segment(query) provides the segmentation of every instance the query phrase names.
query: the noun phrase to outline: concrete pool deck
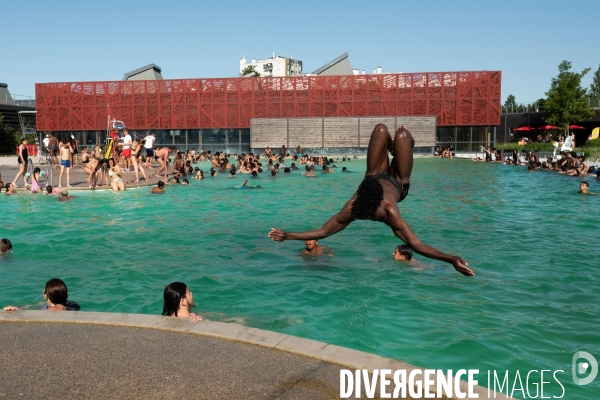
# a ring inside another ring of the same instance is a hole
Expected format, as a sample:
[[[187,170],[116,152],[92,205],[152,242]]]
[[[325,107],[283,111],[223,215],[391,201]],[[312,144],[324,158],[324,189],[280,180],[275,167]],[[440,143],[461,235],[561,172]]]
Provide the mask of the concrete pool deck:
[[[165,180],[164,176],[160,178],[154,176],[160,166],[155,162],[152,169],[145,169],[146,175],[151,177],[146,181],[143,180],[143,175],[139,172],[140,182],[134,182],[136,174],[132,171],[123,173],[123,179],[127,188],[146,186],[153,186],[157,184],[159,180]],[[2,180],[5,184],[13,181],[19,170],[17,157],[0,157],[0,172]],[[71,168],[70,175],[70,180],[71,186],[68,190],[89,190],[88,177],[90,176],[85,172],[81,163],[78,163],[75,168]],[[58,187],[58,182],[60,174],[60,168],[53,168],[53,187]],[[46,171],[46,164],[40,165],[39,161],[41,157],[32,157],[34,168],[39,167],[42,171]],[[24,191],[22,177],[20,177],[17,183],[19,187],[16,191]],[[43,187],[47,186],[47,182],[46,178],[40,178],[40,185]],[[110,189],[110,186],[97,186],[98,189]],[[66,186],[66,172],[63,178],[63,182]],[[171,163],[169,170],[173,167]],[[31,183],[31,179],[28,179],[29,183]]]
[[[150,315],[80,312],[20,311],[10,312],[0,311],[0,398],[118,399],[122,398],[143,399],[335,399],[340,398],[340,369],[373,369],[407,370],[407,375],[416,367],[398,361],[324,343],[235,324],[207,321],[198,322]],[[488,389],[478,386],[474,388],[480,399],[488,399]],[[506,399],[503,395],[490,391],[489,398]],[[374,398],[381,398],[378,384]],[[386,392],[391,393],[394,387],[393,380]],[[467,384],[463,380],[460,387],[466,392]],[[367,398],[363,385],[362,398]]]

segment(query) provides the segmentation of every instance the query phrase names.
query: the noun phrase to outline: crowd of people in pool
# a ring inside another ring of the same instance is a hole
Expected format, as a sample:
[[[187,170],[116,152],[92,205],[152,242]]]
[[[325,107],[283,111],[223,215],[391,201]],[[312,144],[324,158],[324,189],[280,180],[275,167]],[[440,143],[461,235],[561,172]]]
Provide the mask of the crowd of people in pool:
[[[358,158],[348,156],[329,158],[325,156],[308,156],[299,145],[292,156],[283,145],[278,154],[274,154],[270,147],[266,148],[262,156],[254,153],[228,154],[223,152],[197,151],[193,149],[182,151],[176,150],[174,146],[154,148],[155,138],[154,133],[141,140],[133,140],[125,128],[123,142],[118,144],[114,151],[107,151],[95,145],[91,152],[86,149],[82,149],[81,160],[84,170],[88,175],[88,187],[93,190],[101,186],[111,187],[113,191],[124,191],[127,183],[124,179],[124,173],[132,172],[136,175],[133,183],[140,182],[140,176],[146,181],[153,176],[145,170],[153,170],[155,161],[160,165],[155,176],[164,178],[152,189],[152,193],[164,193],[164,184],[176,184],[189,185],[189,179],[201,180],[207,177],[215,178],[221,174],[230,178],[240,174],[247,174],[253,177],[266,173],[275,178],[280,173],[286,174],[302,169],[307,177],[314,177],[317,169],[324,173],[333,173],[337,167],[336,163],[349,161]],[[5,185],[7,194],[14,194],[17,187],[15,183],[21,175],[25,185],[31,193],[45,193],[49,195],[59,195],[62,200],[68,199],[68,190],[70,186],[70,171],[77,162],[78,152],[74,150],[78,145],[74,139],[65,139],[59,141],[50,134],[47,151],[50,156],[49,161],[54,168],[60,168],[58,187],[44,186],[40,183],[45,176],[45,171],[41,171],[39,167],[34,168],[32,177],[23,173],[27,162],[26,140],[19,148],[19,160],[23,160],[20,171],[12,182]],[[195,164],[202,161],[211,162],[210,170],[207,174]],[[174,158],[171,164],[170,154],[174,152]],[[54,161],[54,157],[60,157],[60,162]],[[341,172],[350,172],[344,166]],[[63,176],[67,178],[63,188]],[[243,188],[251,188],[244,184]],[[141,153],[143,145],[145,152]],[[31,178],[31,184],[26,181]]]
[[[567,175],[581,177],[594,177],[600,181],[600,167],[591,166],[586,163],[586,157],[578,154],[572,151],[561,151],[557,157],[548,157],[544,160],[540,159],[536,151],[528,151],[523,158],[518,150],[513,150],[510,156],[506,156],[503,152],[494,148],[489,149],[481,146],[483,153],[483,157],[472,157],[471,161],[481,162],[504,163],[502,164],[527,167],[528,171],[545,170]],[[451,147],[436,146],[434,156],[440,158],[453,158],[453,152]]]

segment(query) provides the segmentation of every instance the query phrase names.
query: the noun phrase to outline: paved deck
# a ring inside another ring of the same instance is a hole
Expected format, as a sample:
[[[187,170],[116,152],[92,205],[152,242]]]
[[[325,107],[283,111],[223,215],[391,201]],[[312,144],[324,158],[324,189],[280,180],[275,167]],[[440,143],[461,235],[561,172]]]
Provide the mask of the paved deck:
[[[145,169],[146,175],[150,178],[145,182],[141,173],[139,174],[140,182],[133,182],[135,179],[135,172],[124,172],[123,177],[126,187],[132,187],[156,185],[159,180],[164,180],[164,173],[160,179],[154,176],[159,168],[158,164],[154,162],[154,169],[149,170]],[[19,170],[17,161],[17,157],[0,157],[0,170],[1,178],[4,183],[12,182]],[[84,172],[82,164],[78,164],[75,168],[71,168],[70,179],[71,188],[68,190],[89,190],[88,178],[88,174]],[[60,174],[60,168],[53,168],[53,187],[57,187]],[[34,168],[39,166],[42,171],[46,170],[46,165],[39,165],[40,157],[32,158]],[[17,183],[19,187],[16,191],[24,191],[22,178],[20,177]],[[47,184],[47,178],[42,178],[39,183],[44,188]],[[66,186],[66,173],[63,177],[63,186]],[[105,185],[104,189],[111,187]]]
[[[78,312],[21,311],[12,312],[0,311],[0,398],[21,399],[294,399],[340,399],[340,369],[406,369],[408,374],[415,367],[394,360],[318,342],[234,324],[205,321],[199,323],[187,320],[146,315]],[[476,387],[480,399],[487,398],[487,389]],[[378,386],[375,398],[380,398]]]

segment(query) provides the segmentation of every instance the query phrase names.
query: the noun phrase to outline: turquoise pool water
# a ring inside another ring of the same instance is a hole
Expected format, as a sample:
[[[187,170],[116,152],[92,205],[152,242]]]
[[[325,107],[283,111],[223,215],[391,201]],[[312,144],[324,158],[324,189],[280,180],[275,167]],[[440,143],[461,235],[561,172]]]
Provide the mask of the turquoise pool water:
[[[161,314],[163,286],[175,280],[186,282],[193,292],[198,312],[212,320],[239,321],[249,326],[301,336],[398,359],[427,368],[481,369],[480,384],[487,387],[487,370],[510,371],[511,386],[516,370],[565,370],[557,375],[566,392],[565,399],[600,398],[600,376],[588,386],[576,386],[571,378],[571,357],[580,349],[600,357],[600,219],[600,197],[577,195],[580,179],[542,172],[528,173],[525,168],[466,161],[416,158],[409,197],[399,205],[401,212],[421,240],[446,252],[461,255],[475,271],[476,278],[464,277],[447,264],[419,257],[422,269],[392,260],[391,254],[398,241],[386,225],[358,220],[340,233],[319,243],[330,247],[336,256],[313,259],[300,257],[303,242],[274,243],[266,237],[271,226],[295,231],[318,227],[352,195],[364,175],[364,160],[338,164],[337,173],[307,179],[297,171],[289,176],[265,177],[250,183],[263,185],[263,190],[234,190],[244,177],[191,180],[190,187],[168,186],[166,195],[150,195],[148,187],[124,192],[76,192],[72,202],[60,202],[54,197],[28,195],[0,196],[3,223],[0,236],[12,239],[15,252],[0,259],[0,305],[38,306],[45,281],[55,276],[64,279],[69,287],[69,298],[80,303],[82,310]],[[561,396],[561,387],[546,374],[545,396]],[[589,179],[592,191],[600,192],[600,182]],[[341,166],[346,166],[354,173],[341,173]]]

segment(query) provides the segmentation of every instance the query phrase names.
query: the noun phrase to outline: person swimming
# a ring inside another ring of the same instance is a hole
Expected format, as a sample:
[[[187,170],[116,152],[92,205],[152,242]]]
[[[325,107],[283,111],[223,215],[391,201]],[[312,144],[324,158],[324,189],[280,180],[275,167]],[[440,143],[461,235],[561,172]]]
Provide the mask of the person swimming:
[[[259,185],[255,186],[247,186],[248,180],[246,179],[241,186],[234,188],[237,189],[261,189],[263,188]]]

